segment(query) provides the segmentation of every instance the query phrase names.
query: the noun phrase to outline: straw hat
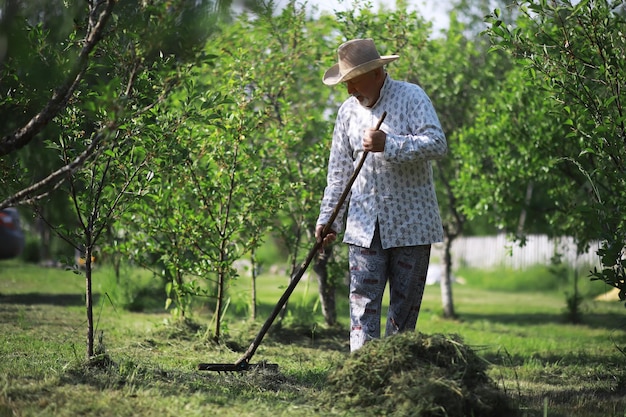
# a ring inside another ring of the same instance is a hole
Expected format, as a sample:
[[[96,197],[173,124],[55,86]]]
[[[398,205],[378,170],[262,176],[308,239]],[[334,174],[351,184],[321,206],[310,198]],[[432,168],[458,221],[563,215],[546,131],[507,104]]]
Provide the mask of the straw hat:
[[[395,60],[400,56],[396,55],[380,56],[376,48],[372,39],[356,39],[344,43],[340,45],[337,51],[338,55],[338,63],[334,65],[326,71],[323,77],[323,83],[327,85],[335,85],[339,83],[344,82]]]

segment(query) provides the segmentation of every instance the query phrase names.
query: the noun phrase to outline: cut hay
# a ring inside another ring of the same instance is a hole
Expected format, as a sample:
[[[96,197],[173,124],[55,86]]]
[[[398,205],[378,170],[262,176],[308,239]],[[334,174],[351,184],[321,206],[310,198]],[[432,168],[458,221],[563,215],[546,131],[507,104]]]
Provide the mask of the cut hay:
[[[338,368],[330,372],[325,393],[327,401],[338,409],[351,410],[355,415],[380,416],[459,417],[511,417],[517,415],[516,408],[505,394],[499,391],[496,385],[486,374],[487,363],[482,359],[457,336],[429,335],[418,333],[405,333],[370,342],[353,354]]]
[[[620,299],[619,295],[620,291],[619,289],[614,287],[610,290],[609,291],[599,295],[594,298],[595,301],[602,301],[611,302],[620,301]]]

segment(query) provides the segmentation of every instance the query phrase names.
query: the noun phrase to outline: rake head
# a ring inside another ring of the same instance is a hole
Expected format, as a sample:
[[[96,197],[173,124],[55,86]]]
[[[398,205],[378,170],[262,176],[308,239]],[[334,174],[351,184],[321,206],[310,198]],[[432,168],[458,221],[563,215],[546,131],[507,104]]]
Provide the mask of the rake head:
[[[200,363],[198,366],[198,370],[203,371],[209,371],[221,373],[222,372],[243,372],[251,370],[263,370],[278,371],[278,365],[265,362],[255,363],[257,364],[251,364],[245,361],[238,363]]]

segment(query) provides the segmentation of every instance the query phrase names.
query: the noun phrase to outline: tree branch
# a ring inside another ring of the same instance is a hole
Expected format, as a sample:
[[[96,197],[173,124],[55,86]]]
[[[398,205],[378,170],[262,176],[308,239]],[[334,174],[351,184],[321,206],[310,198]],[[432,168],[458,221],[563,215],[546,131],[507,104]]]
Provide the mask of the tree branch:
[[[101,40],[104,29],[114,7],[115,0],[106,0],[105,6],[97,19],[92,22],[102,1],[90,3],[90,28],[85,38],[76,67],[71,71],[63,85],[55,91],[52,97],[40,112],[34,116],[22,127],[18,129],[13,133],[0,138],[0,157],[7,155],[25,146],[65,107],[69,99],[73,94],[89,64],[89,56],[97,44]]]
[[[0,209],[15,205],[27,203],[33,203],[45,197],[50,191],[34,196],[32,194],[36,194],[41,190],[48,187],[55,189],[59,187],[61,183],[65,180],[66,176],[72,173],[79,168],[89,159],[93,156],[98,154],[101,150],[95,150],[110,130],[115,128],[115,126],[108,126],[98,132],[88,147],[70,163],[53,172],[42,180],[28,187],[9,197],[0,203]]]

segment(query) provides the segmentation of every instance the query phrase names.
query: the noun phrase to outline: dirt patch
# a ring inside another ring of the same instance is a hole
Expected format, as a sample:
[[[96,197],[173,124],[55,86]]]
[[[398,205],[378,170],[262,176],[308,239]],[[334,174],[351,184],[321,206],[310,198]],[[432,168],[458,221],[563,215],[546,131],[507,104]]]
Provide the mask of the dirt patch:
[[[328,388],[324,393],[327,401],[338,409],[350,410],[359,415],[370,415],[436,417],[454,417],[477,416],[486,417],[517,416],[517,409],[512,400],[499,390],[494,382],[486,375],[487,363],[481,358],[457,336],[436,335],[426,335],[418,333],[405,333],[393,337],[372,341],[353,354],[339,367],[328,375]]]

